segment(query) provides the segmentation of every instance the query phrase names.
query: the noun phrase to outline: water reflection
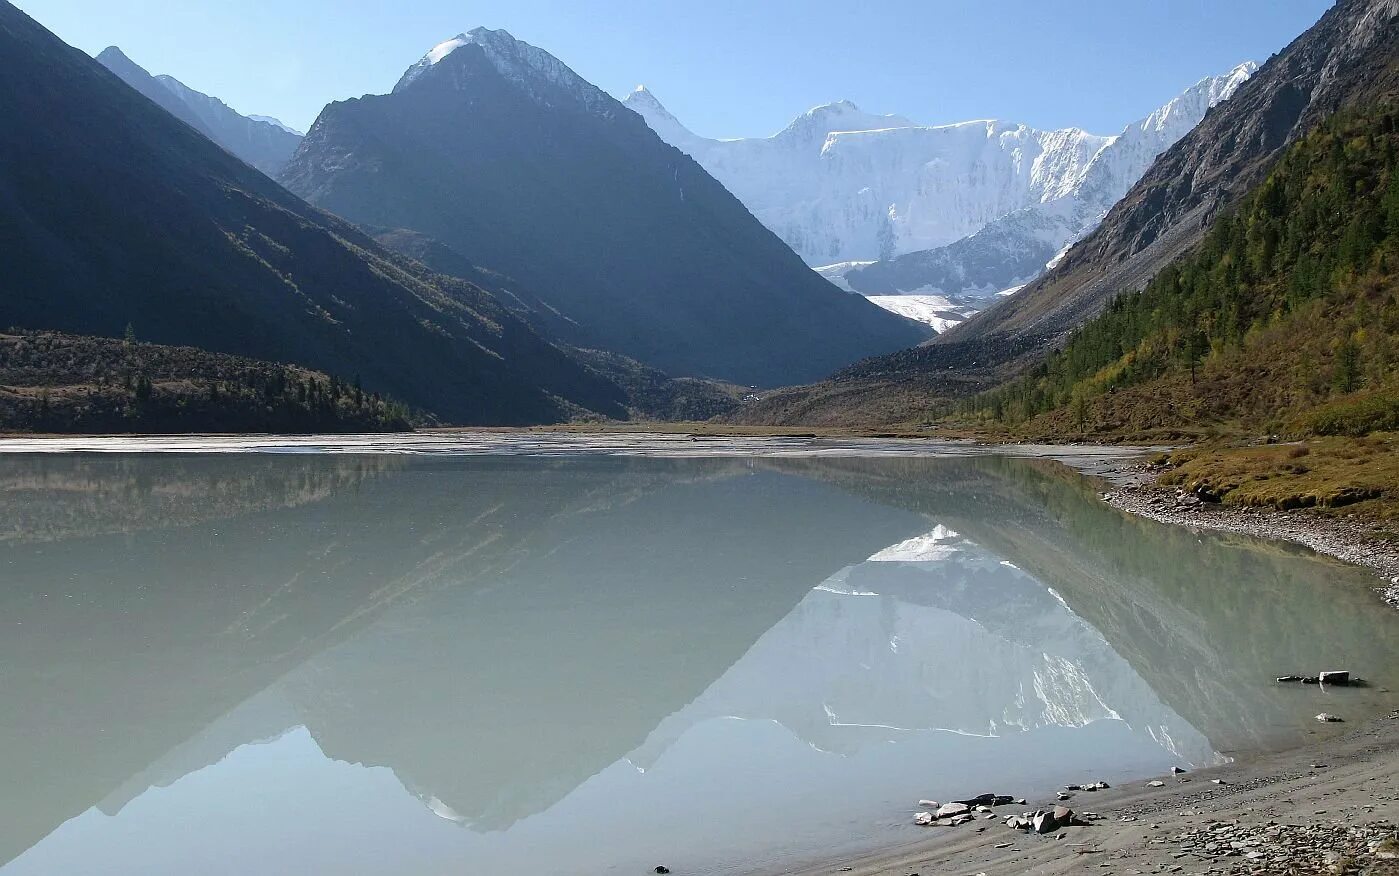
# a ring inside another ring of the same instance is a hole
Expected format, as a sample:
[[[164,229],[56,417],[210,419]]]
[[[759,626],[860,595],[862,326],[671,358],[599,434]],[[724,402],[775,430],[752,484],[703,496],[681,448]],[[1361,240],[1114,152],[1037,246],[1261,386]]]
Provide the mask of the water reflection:
[[[0,856],[5,872],[266,872],[608,872],[668,861],[696,872],[752,869],[783,854],[878,842],[907,833],[905,808],[920,796],[998,790],[1032,793],[1074,778],[1119,777],[1270,743],[1302,729],[1320,694],[1268,684],[1276,672],[1343,665],[1378,682],[1337,707],[1356,718],[1385,704],[1385,674],[1398,666],[1392,619],[1378,609],[1364,574],[1298,552],[1137,521],[1096,502],[1091,485],[1051,465],[1001,459],[435,459],[299,456],[34,458],[0,461],[0,611],[1,768],[14,779],[0,791]]]

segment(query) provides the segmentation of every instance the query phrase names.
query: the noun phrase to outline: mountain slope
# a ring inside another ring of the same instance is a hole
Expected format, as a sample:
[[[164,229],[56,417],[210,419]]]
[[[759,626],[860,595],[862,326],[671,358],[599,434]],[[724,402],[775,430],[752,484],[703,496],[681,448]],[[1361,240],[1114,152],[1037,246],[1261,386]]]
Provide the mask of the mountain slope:
[[[1160,272],[1141,292],[1118,296],[1103,313],[1073,333],[1064,349],[1017,381],[961,403],[961,416],[1034,431],[1135,433],[1216,428],[1279,433],[1363,435],[1374,430],[1399,430],[1399,306],[1394,293],[1399,282],[1399,119],[1391,103],[1387,108],[1338,113],[1290,147],[1267,178],[1214,222],[1202,241]]]
[[[433,274],[420,264],[389,253],[349,224],[314,209],[135,92],[86,55],[64,44],[7,2],[0,6],[0,203],[0,248],[7,256],[0,297],[0,324],[118,337],[133,323],[141,339],[306,365],[349,380],[358,374],[364,386],[433,412],[445,421],[469,423],[522,423],[559,420],[583,408],[610,414],[624,413],[622,392],[548,343],[472,284]]]
[[[1271,59],[1227,101],[1214,108],[1196,128],[1158,158],[1149,171],[1109,213],[1096,231],[1077,244],[1055,268],[1016,295],[920,350],[860,365],[849,375],[937,374],[951,369],[1005,375],[1019,363],[1043,355],[1063,340],[1069,331],[1100,311],[1119,292],[1139,288],[1167,263],[1200,239],[1213,216],[1263,178],[1286,146],[1338,109],[1393,93],[1399,85],[1399,33],[1397,0],[1342,0],[1305,33]]]
[[[275,176],[290,158],[300,143],[301,136],[275,119],[243,116],[215,98],[192,89],[170,76],[152,76],[115,47],[108,47],[96,59],[129,85],[236,156],[270,176]]]
[[[543,300],[542,317],[559,337],[573,344],[617,351],[675,374],[704,375],[764,386],[810,379],[861,356],[915,343],[925,335],[915,326],[830,286],[804,264],[695,162],[664,143],[635,115],[541,50],[501,32],[478,29],[437,46],[407,72],[391,93],[330,104],[324,111],[279,179],[309,201],[366,226],[410,229],[440,241],[470,261],[511,276]]]
[[[186,347],[162,346],[123,340],[40,332],[0,333],[0,432],[89,433],[292,432],[361,432],[410,429],[407,411],[402,406],[318,372]]]

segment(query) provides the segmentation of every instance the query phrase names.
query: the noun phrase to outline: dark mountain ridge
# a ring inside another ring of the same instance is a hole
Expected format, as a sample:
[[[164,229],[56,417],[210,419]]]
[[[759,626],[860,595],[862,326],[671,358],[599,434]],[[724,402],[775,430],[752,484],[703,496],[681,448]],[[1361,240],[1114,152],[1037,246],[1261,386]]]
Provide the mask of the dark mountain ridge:
[[[96,60],[136,90],[247,163],[274,177],[294,153],[301,140],[301,136],[269,122],[248,117],[238,113],[216,98],[195,90],[170,76],[153,76],[136,64],[114,45],[96,56]]]
[[[475,285],[434,273],[415,262],[387,251],[348,223],[314,209],[130,88],[88,56],[66,45],[7,2],[0,4],[0,159],[0,252],[5,252],[6,272],[0,283],[0,324],[120,338],[132,323],[141,339],[305,365],[388,395],[457,423],[519,424],[558,421],[583,412],[625,417],[625,395],[620,389],[546,341]]]
[[[834,288],[810,269],[693,160],[661,141],[641,118],[546,53],[498,31],[479,29],[438,46],[407,73],[391,93],[333,103],[325,109],[280,178],[294,193],[364,226],[410,229],[442,242],[470,262],[509,275],[538,296],[540,317],[558,337],[570,344],[613,350],[675,374],[703,375],[763,386],[809,380],[865,355],[912,344],[926,336],[920,327]]]

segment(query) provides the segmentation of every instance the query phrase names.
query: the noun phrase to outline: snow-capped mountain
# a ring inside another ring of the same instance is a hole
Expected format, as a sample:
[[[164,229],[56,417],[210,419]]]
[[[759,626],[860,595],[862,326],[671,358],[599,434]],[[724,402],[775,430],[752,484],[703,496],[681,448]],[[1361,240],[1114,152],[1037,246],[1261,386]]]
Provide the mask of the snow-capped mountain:
[[[531,296],[530,319],[574,346],[620,353],[678,376],[710,376],[748,385],[772,386],[815,380],[852,361],[916,344],[928,337],[921,327],[830,286],[694,160],[664,142],[643,120],[546,51],[497,30],[477,28],[434,45],[404,73],[391,93],[332,103],[325,108],[278,179],[290,190],[324,209],[367,227],[409,231],[438,242],[465,261],[509,277]]]
[[[1249,61],[1220,76],[1207,78],[1115,136],[1094,135],[1077,128],[1047,131],[1001,121],[975,121],[939,126],[919,126],[902,117],[869,115],[847,101],[814,108],[772,137],[731,140],[706,139],[686,129],[646,88],[639,88],[625,101],[665,140],[687,152],[736,194],[760,220],[839,286],[870,296],[911,294],[938,296],[922,320],[943,329],[946,311],[979,309],[989,297],[1034,277],[1058,253],[1095,226],[1160,153],[1194,127],[1210,107],[1227,98],[1257,67]]]
[[[234,155],[270,176],[280,171],[299,145],[303,135],[274,118],[263,116],[243,116],[218,99],[193,89],[169,75],[152,75],[131,60],[116,47],[109,47],[95,58],[130,86]]]

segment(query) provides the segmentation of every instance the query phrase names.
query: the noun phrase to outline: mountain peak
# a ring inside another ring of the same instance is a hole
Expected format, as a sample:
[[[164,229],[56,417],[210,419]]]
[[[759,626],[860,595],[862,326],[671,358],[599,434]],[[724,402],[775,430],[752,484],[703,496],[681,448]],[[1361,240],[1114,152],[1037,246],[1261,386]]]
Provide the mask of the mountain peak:
[[[123,77],[130,74],[149,75],[146,70],[134,62],[118,46],[108,46],[94,58],[105,67]]]
[[[1231,97],[1235,91],[1253,76],[1259,68],[1258,64],[1250,60],[1242,62],[1221,75],[1205,77],[1137,123],[1128,127],[1129,134],[1134,127],[1144,132],[1158,132],[1172,129],[1172,142],[1193,128],[1206,111]]]
[[[805,138],[812,137],[823,140],[827,135],[837,132],[910,127],[914,124],[904,117],[893,115],[877,115],[864,112],[851,100],[841,99],[836,101],[816,106],[799,116],[774,137],[779,138]]]
[[[679,124],[678,120],[646,86],[639,85],[622,101],[625,106],[641,115],[649,121],[655,120]]]
[[[624,106],[641,116],[650,128],[659,134],[663,140],[673,145],[686,144],[698,138],[681,123],[659,100],[645,85],[638,85],[622,102]]]
[[[118,58],[130,61],[129,57],[117,46],[111,45],[102,50],[96,57],[97,59],[110,58]]]
[[[467,47],[475,47],[502,77],[519,87],[535,100],[545,105],[554,105],[560,90],[569,98],[593,111],[612,101],[610,97],[585,80],[548,52],[516,38],[505,30],[477,27],[433,46],[421,59],[408,69],[392,91],[397,94],[437,70],[451,68],[459,72],[462,68],[456,61],[460,50]],[[459,78],[455,81],[459,87],[463,80]]]

